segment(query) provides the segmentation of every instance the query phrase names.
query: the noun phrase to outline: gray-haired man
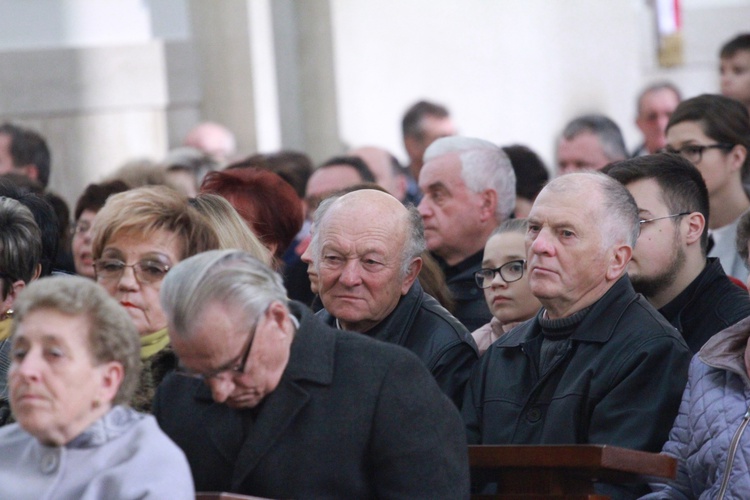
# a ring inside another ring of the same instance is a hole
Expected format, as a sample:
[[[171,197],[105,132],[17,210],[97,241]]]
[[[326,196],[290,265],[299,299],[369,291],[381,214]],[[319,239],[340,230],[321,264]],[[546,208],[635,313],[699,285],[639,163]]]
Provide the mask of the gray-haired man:
[[[366,498],[402,496],[412,498],[468,498],[468,470],[465,438],[457,410],[442,393],[417,358],[402,348],[327,327],[302,305],[289,303],[279,275],[241,251],[211,251],[187,259],[171,269],[161,287],[161,301],[169,321],[170,340],[183,365],[183,375],[171,375],[160,386],[153,410],[163,430],[182,448],[189,460],[197,491],[224,491],[274,498],[328,497]]]

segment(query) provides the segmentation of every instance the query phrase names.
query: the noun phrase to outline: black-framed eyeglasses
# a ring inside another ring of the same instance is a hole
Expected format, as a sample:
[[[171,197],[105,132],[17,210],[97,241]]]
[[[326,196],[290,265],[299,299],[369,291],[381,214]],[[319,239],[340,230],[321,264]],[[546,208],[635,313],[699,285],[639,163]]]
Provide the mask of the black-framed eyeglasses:
[[[223,373],[228,373],[232,376],[236,376],[243,375],[246,371],[247,364],[260,319],[266,313],[262,313],[255,321],[249,332],[249,337],[247,344],[244,348],[240,357],[240,361],[236,363],[232,362],[228,363],[224,366],[217,368],[206,373],[198,373],[190,370],[183,366],[179,365],[176,372],[181,375],[204,381],[219,378]]]
[[[133,268],[135,279],[141,284],[150,284],[161,281],[169,270],[170,265],[155,259],[145,259],[133,264],[128,264],[118,259],[101,258],[94,262],[94,268],[97,280],[103,282],[118,281],[123,275],[125,268],[129,267]]]
[[[684,146],[679,149],[675,149],[668,146],[661,151],[674,154],[678,154],[688,160],[692,163],[697,164],[701,162],[704,151],[708,149],[720,149],[726,151],[731,150],[734,146],[733,144],[723,143],[714,143],[716,144],[702,145],[697,145],[693,144]]]
[[[514,260],[509,262],[508,262],[497,268],[484,268],[474,273],[474,275],[477,286],[482,289],[490,287],[496,275],[500,274],[501,278],[507,283],[511,283],[520,280],[523,276],[526,260]]]
[[[652,222],[664,219],[675,218],[681,217],[687,215],[688,215],[692,212],[680,212],[682,213],[673,214],[665,216],[648,219],[643,219],[639,220],[639,224],[641,225]]]

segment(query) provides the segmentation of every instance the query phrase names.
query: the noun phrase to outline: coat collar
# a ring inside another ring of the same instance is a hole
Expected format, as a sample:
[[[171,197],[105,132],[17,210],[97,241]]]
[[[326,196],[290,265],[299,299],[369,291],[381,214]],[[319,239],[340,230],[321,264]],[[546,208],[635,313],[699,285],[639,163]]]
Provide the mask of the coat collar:
[[[209,404],[203,419],[209,438],[226,459],[235,463],[232,481],[233,488],[238,488],[257,465],[263,456],[286,431],[301,410],[309,403],[311,396],[306,387],[306,382],[322,385],[330,385],[333,379],[335,356],[336,333],[326,326],[304,306],[298,303],[289,303],[289,310],[301,321],[292,343],[289,361],[278,387],[266,397],[253,425],[236,458],[227,456],[221,444],[226,441],[220,423],[223,415],[234,410],[212,401],[210,389],[204,384],[196,388],[195,398],[202,401],[208,400]]]
[[[620,318],[630,304],[639,297],[635,292],[627,275],[622,275],[592,307],[574,333],[570,336],[571,340],[600,343],[605,343],[610,340],[619,322]],[[538,336],[541,330],[538,319],[544,312],[543,308],[538,312],[536,317],[520,325],[515,329],[503,336],[496,345],[500,347],[518,347]]]
[[[750,335],[750,316],[716,334],[707,341],[697,354],[698,358],[706,364],[715,368],[723,369],[739,375],[744,381],[746,385],[750,387],[750,381],[744,361],[744,355]]]

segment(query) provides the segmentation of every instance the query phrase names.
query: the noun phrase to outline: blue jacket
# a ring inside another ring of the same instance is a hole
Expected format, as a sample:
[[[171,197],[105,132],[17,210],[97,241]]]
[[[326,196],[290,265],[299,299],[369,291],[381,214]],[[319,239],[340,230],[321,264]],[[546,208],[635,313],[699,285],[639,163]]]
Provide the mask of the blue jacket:
[[[666,484],[651,484],[655,492],[644,497],[650,499],[750,499],[750,429],[745,428],[750,421],[750,380],[744,362],[744,355],[750,333],[750,317],[713,336],[694,358],[690,367],[689,380],[684,392],[679,412],[662,452],[678,459],[678,474],[675,480]]]

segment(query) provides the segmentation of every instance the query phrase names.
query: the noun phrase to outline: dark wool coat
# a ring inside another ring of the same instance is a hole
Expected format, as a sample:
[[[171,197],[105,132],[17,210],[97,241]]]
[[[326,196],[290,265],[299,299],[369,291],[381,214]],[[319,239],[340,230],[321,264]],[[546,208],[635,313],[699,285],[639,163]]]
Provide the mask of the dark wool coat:
[[[373,340],[363,335],[335,330],[327,326],[301,305],[292,304],[291,308],[301,323],[292,344],[290,359],[278,387],[263,400],[259,409],[240,411],[213,402],[208,388],[196,380],[176,375],[169,375],[157,392],[154,410],[162,429],[183,449],[191,466],[197,491],[226,491],[272,498],[400,498],[461,499],[469,496],[469,473],[465,435],[458,410],[440,390],[417,357],[401,347]]]

